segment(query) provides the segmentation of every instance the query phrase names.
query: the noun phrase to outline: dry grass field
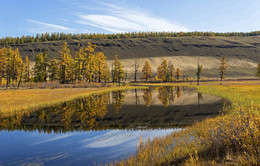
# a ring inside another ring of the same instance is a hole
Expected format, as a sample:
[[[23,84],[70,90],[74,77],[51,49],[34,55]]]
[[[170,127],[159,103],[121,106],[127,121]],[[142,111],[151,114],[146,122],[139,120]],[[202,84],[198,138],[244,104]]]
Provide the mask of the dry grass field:
[[[72,88],[50,89],[42,89],[8,90],[0,90],[0,112],[2,113],[6,113],[11,111],[15,111],[27,109],[45,105],[48,104],[54,104],[60,102],[74,99],[74,98],[88,95],[93,94],[105,92],[114,90],[127,89],[135,88],[137,87],[129,86],[125,86],[121,87],[112,87],[90,88]],[[138,88],[142,88],[144,87],[140,87]]]

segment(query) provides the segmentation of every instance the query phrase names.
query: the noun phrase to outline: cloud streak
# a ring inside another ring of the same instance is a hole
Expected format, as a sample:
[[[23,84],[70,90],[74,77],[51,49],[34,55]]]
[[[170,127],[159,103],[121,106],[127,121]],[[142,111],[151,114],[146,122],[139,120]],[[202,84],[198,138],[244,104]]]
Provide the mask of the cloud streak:
[[[48,142],[56,141],[67,138],[75,135],[73,134],[66,134],[62,135],[59,135],[52,137],[51,138],[36,142],[30,145],[37,145],[45,143],[50,143]]]
[[[103,9],[108,13],[106,14],[79,14],[77,15],[79,19],[77,23],[91,26],[100,28],[114,33],[115,32],[121,33],[122,32],[146,31],[171,31],[175,32],[184,31],[189,31],[187,28],[178,24],[163,18],[155,17],[145,12],[136,10],[134,9],[129,9],[109,4],[102,4],[107,8]]]
[[[71,32],[74,30],[72,29],[64,26],[53,24],[48,23],[35,20],[31,20],[30,19],[26,20],[26,21],[32,24],[30,28],[29,27],[29,31],[35,32],[37,33],[54,32],[61,32],[59,31],[66,32]]]

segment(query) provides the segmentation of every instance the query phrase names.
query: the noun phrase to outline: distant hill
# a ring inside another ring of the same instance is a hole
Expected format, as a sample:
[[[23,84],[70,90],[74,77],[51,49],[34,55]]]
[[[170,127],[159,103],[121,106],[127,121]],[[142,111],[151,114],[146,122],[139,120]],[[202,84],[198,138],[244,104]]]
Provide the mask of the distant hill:
[[[156,72],[156,68],[163,58],[173,61],[174,65],[181,68],[185,73],[186,76],[195,76],[194,71],[198,62],[198,57],[200,57],[200,62],[204,67],[204,73],[205,77],[215,77],[219,74],[216,71],[220,58],[224,56],[227,57],[229,67],[230,76],[235,77],[250,77],[254,76],[254,69],[258,61],[260,61],[260,36],[245,37],[183,37],[161,38],[152,38],[108,39],[96,39],[74,40],[68,40],[67,42],[73,56],[80,46],[86,46],[88,42],[97,45],[98,50],[104,52],[110,61],[116,53],[123,63],[123,64],[128,71],[132,74],[132,68],[134,61],[138,59],[140,66],[140,72],[146,58],[152,62],[153,72]],[[59,51],[61,50],[61,46],[64,41],[52,41],[48,42],[25,44],[8,45],[7,47],[18,48],[22,57],[28,56],[31,61],[34,61],[36,55],[45,50],[50,58],[59,58]]]

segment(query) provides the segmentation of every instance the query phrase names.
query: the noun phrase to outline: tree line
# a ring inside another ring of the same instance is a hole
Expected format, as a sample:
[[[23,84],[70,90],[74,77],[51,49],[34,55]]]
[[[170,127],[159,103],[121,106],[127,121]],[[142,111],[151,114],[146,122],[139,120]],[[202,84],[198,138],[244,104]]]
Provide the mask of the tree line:
[[[37,34],[34,36],[26,35],[28,36],[16,37],[5,37],[0,39],[0,45],[4,45],[2,46],[13,44],[35,43],[49,41],[53,41],[66,40],[73,39],[77,40],[86,39],[116,39],[137,38],[146,38],[151,37],[155,38],[166,37],[175,37],[196,36],[224,36],[228,37],[237,36],[258,36],[260,35],[260,31],[246,32],[229,32],[225,33],[211,32],[199,32],[195,31],[193,32],[129,32],[123,33],[109,34],[93,33],[87,34],[57,33],[47,33]]]
[[[36,55],[34,67],[31,63],[27,56],[23,62],[18,49],[13,50],[10,48],[2,47],[0,50],[0,84],[6,86],[7,90],[10,85],[17,85],[18,90],[21,82],[37,82],[58,81],[63,84],[72,84],[78,82],[101,82],[106,83],[111,81],[120,85],[121,81],[126,80],[127,74],[117,56],[115,55],[110,67],[105,59],[107,58],[102,51],[97,51],[96,46],[90,43],[85,47],[80,47],[73,57],[65,41],[61,49],[59,59],[50,59],[45,51],[42,52]],[[147,82],[153,81],[173,82],[181,79],[182,73],[180,68],[175,68],[172,62],[164,59],[158,67],[156,76],[153,77],[151,65],[149,60],[146,60],[142,70],[142,78]],[[220,75],[220,79],[224,80],[228,66],[227,65],[225,56],[220,60],[220,66],[218,70]],[[203,72],[203,67],[198,61],[196,76],[197,74],[197,84],[199,85],[201,73]],[[135,83],[137,80],[137,74],[139,65],[136,61],[134,68],[134,73]],[[260,77],[260,64],[259,62],[257,69],[256,77]]]
[[[84,48],[81,47],[76,53],[73,58],[68,47],[66,41],[62,46],[59,59],[54,59],[50,60],[46,52],[44,51],[37,55],[36,57],[34,66],[31,66],[31,63],[27,56],[24,61],[22,59],[19,53],[18,49],[13,50],[9,48],[4,47],[0,49],[0,81],[1,85],[6,85],[7,90],[10,84],[18,84],[18,89],[21,82],[37,82],[58,81],[61,83],[74,83],[78,81],[85,82],[102,82],[106,83],[111,80],[116,83],[120,85],[120,81],[124,78],[125,72],[121,63],[118,59],[116,54],[111,65],[111,70],[106,61],[106,57],[103,52],[98,52],[96,49],[96,45],[93,45],[90,43]]]

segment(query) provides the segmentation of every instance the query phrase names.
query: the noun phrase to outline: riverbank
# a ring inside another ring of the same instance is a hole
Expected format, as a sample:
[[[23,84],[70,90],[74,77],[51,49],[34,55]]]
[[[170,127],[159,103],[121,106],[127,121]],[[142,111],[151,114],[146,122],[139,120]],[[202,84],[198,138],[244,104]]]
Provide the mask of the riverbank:
[[[199,92],[220,96],[232,102],[233,106],[228,113],[220,116],[197,123],[179,132],[171,134],[165,137],[157,138],[152,141],[148,140],[144,144],[140,138],[140,145],[136,155],[116,163],[116,165],[205,165],[224,165],[228,164],[235,165],[260,165],[260,150],[260,119],[259,115],[260,95],[260,86],[259,81],[245,82],[212,82],[206,84],[202,83],[201,86],[191,85],[187,83],[134,84],[129,84],[128,86],[116,87],[86,88],[45,89],[21,90],[0,91],[0,105],[7,112],[15,110],[28,109],[42,106],[49,105],[79,97],[99,93],[116,90],[132,89],[139,88],[144,88],[149,85],[164,86],[189,86],[196,87]],[[140,85],[138,87],[129,85]]]
[[[232,108],[227,111],[229,112],[215,118],[206,120],[195,124],[182,131],[175,133],[173,133],[165,137],[157,138],[152,141],[148,140],[143,144],[140,138],[140,146],[137,151],[137,154],[125,160],[115,163],[115,165],[228,165],[260,165],[260,118],[259,113],[260,95],[260,86],[258,82],[249,82],[245,85],[216,85],[209,85],[195,86],[199,92],[220,96],[232,102]],[[170,85],[168,84],[162,84],[160,86]],[[242,83],[234,83],[238,84]]]
[[[48,105],[56,104],[62,102],[71,100],[75,98],[101,93],[108,92],[116,90],[122,90],[129,89],[144,88],[146,88],[142,86],[138,87],[132,86],[122,86],[120,87],[114,86],[110,87],[90,88],[70,88],[48,89],[37,89],[15,90],[1,90],[0,93],[0,112],[3,113],[7,113],[24,110],[32,109]]]

